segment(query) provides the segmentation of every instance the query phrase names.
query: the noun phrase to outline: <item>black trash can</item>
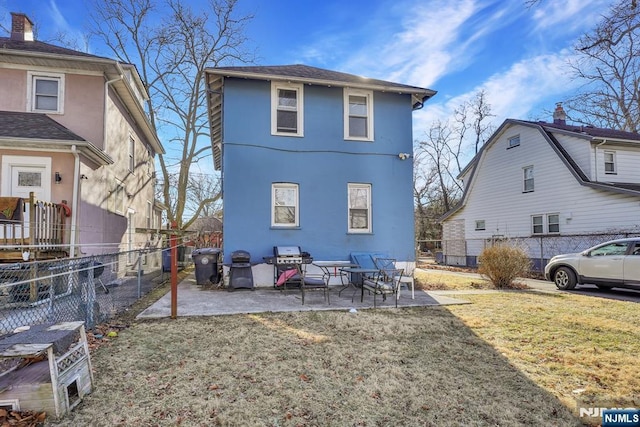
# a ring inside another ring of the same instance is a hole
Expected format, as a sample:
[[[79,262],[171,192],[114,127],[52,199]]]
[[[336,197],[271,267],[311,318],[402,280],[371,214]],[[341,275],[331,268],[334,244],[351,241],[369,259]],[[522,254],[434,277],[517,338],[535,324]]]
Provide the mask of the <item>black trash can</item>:
[[[254,287],[252,271],[250,260],[250,253],[244,250],[239,250],[231,253],[231,264],[229,274],[230,277],[228,291],[233,291],[236,289],[247,289],[254,290]]]
[[[202,248],[193,250],[192,256],[195,266],[195,276],[197,285],[205,285],[211,283],[215,284],[219,283],[221,276],[219,269],[220,263],[219,261],[221,249],[217,248]]]

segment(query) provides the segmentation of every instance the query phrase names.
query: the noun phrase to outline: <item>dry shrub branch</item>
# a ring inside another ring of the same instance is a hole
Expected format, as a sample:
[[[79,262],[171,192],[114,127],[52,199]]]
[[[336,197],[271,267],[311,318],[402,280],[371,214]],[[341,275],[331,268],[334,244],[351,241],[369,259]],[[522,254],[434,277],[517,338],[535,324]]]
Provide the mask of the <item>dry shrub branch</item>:
[[[498,289],[508,288],[512,287],[514,280],[527,274],[530,268],[531,263],[527,254],[521,249],[516,247],[500,245],[489,247],[484,249],[479,256],[479,273],[486,277]]]

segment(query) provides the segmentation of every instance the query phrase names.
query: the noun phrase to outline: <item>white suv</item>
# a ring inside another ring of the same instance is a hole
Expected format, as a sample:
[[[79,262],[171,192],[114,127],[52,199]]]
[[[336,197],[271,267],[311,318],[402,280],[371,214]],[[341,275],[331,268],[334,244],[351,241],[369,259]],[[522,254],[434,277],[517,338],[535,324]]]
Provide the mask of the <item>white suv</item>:
[[[593,247],[580,253],[553,256],[545,268],[545,278],[554,282],[560,290],[571,290],[578,284],[594,284],[603,289],[608,289],[614,287],[621,287],[635,289],[640,289],[640,237],[609,241]]]

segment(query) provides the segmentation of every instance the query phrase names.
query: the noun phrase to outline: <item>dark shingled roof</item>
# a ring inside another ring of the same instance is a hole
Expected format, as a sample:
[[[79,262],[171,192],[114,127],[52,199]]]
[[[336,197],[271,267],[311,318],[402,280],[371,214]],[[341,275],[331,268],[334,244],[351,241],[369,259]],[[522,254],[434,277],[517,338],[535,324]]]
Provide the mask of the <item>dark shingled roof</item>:
[[[79,136],[59,123],[49,117],[45,114],[38,113],[16,112],[0,111],[0,138],[23,138],[52,140],[73,141],[85,141],[85,139]]]
[[[247,73],[255,74],[255,75],[288,77],[313,80],[322,80],[339,82],[344,83],[352,83],[376,85],[393,87],[406,90],[417,90],[424,91],[424,88],[396,83],[354,75],[300,64],[293,65],[265,66],[242,66],[220,67],[210,68],[209,71],[218,74],[224,74],[224,71]]]
[[[0,49],[4,49],[40,53],[71,56],[90,58],[106,59],[110,59],[108,58],[98,56],[70,49],[65,48],[50,44],[38,41],[29,41],[15,40],[5,37],[0,37]]]
[[[531,122],[542,126],[547,131],[560,130],[584,134],[596,138],[607,138],[627,140],[640,141],[640,134],[636,133],[604,128],[600,128],[589,126],[572,125],[541,122]]]

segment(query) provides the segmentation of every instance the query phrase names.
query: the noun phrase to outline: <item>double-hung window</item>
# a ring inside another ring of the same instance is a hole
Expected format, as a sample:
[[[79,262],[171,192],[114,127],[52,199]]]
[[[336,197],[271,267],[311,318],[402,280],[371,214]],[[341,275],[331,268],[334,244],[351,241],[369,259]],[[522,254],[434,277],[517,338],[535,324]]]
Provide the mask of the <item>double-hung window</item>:
[[[344,138],[348,140],[374,141],[373,128],[373,91],[354,90],[346,88],[344,91]]]
[[[28,98],[28,110],[34,112],[54,113],[59,114],[64,113],[64,74],[27,72],[28,82],[27,81]]]
[[[298,184],[290,183],[274,183],[272,186],[272,227],[299,227],[299,199]]]
[[[371,220],[371,184],[349,183],[348,186],[348,233],[372,233]]]
[[[605,174],[615,174],[617,173],[616,168],[616,160],[615,151],[604,151],[604,166]]]
[[[534,170],[533,166],[528,166],[523,168],[523,192],[533,192],[534,190]]]
[[[128,159],[129,161],[128,166],[129,172],[133,173],[135,169],[135,141],[133,137],[129,135],[128,154]]]
[[[113,202],[113,206],[114,212],[124,215],[124,205],[125,189],[124,184],[120,181],[116,179],[114,188],[112,192]]]
[[[271,132],[273,135],[294,136],[303,136],[303,85],[299,84],[295,84],[272,82],[272,95]]]
[[[560,217],[558,213],[550,213],[545,215],[534,215],[531,217],[532,225],[532,234],[556,234],[560,232]]]

